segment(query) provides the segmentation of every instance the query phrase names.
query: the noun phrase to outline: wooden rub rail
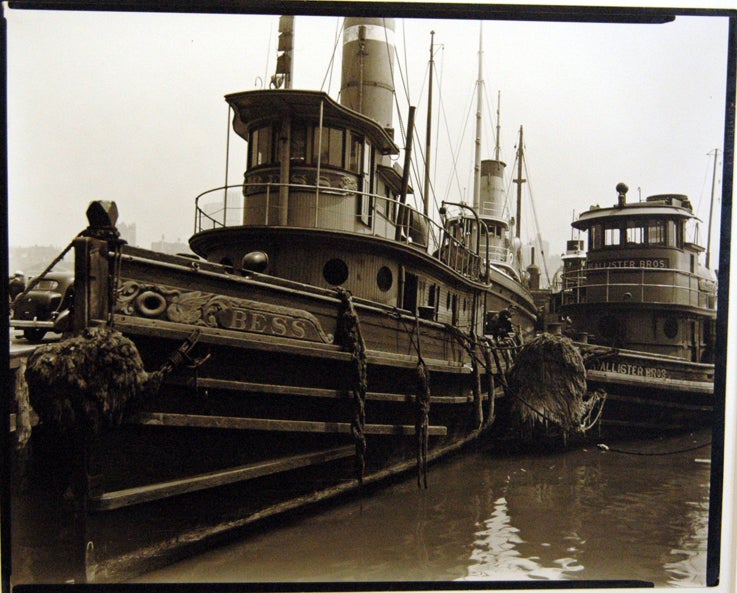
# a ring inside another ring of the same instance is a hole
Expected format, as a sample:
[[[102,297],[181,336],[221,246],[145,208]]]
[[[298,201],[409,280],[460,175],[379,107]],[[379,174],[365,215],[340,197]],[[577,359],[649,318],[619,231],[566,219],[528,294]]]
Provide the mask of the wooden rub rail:
[[[277,459],[202,474],[185,478],[116,491],[107,492],[90,498],[90,508],[94,511],[105,511],[129,506],[234,483],[313,465],[321,464],[355,455],[355,447],[351,445],[327,450]]]
[[[176,414],[172,413],[155,413],[142,413],[130,419],[129,422],[144,425],[250,430],[325,433],[336,433],[351,434],[351,424],[347,422],[330,422],[308,421],[220,416]],[[387,435],[415,435],[415,425],[366,424],[364,428],[364,434]],[[429,426],[429,436],[447,436],[447,428],[443,426]]]
[[[327,398],[344,398],[353,397],[345,390],[279,385],[201,377],[197,377],[196,382],[197,388],[207,388],[280,395],[291,395]],[[369,400],[376,400],[398,402],[407,402],[414,401],[415,396],[407,394],[378,392],[368,392],[365,397]],[[473,396],[431,396],[432,403],[465,404],[473,401]]]

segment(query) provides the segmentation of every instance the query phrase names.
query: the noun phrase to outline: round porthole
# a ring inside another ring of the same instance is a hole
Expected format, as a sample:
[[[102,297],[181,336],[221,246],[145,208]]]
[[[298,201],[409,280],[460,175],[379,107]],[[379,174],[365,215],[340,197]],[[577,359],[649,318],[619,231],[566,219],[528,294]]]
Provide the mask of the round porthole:
[[[348,269],[346,263],[342,260],[338,258],[335,258],[328,261],[323,268],[323,278],[330,284],[336,286],[343,284],[348,279]]]
[[[393,281],[393,275],[391,271],[388,267],[384,266],[379,269],[377,276],[377,284],[379,288],[382,292],[386,292],[392,287]]]
[[[233,270],[233,264],[232,260],[228,257],[224,257],[220,262],[220,264],[226,268],[226,272],[232,272]]]
[[[667,338],[673,339],[677,337],[678,333],[678,321],[674,318],[670,317],[665,320],[663,328],[664,333]]]

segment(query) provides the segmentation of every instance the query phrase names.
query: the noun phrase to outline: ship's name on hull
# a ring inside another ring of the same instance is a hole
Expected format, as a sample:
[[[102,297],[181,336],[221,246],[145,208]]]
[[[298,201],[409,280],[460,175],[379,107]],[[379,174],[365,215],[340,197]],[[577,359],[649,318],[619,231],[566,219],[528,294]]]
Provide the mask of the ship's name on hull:
[[[643,377],[644,378],[663,379],[668,377],[667,369],[655,367],[650,367],[628,363],[612,361],[600,361],[594,370],[631,376]]]
[[[316,329],[304,319],[272,314],[265,312],[233,307],[216,312],[216,316],[219,326],[228,329],[280,336],[318,341],[322,341]]]
[[[669,268],[669,260],[666,258],[634,258],[630,259],[624,259],[595,262],[590,262],[586,265],[588,269],[619,268],[642,268],[665,269]]]

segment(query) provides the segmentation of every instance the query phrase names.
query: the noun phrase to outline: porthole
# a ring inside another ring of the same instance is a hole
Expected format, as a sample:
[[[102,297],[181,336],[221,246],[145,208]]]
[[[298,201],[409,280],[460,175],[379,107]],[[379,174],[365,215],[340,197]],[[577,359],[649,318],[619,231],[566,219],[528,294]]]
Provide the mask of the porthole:
[[[338,258],[335,258],[328,261],[323,268],[323,277],[330,285],[338,286],[344,283],[348,277],[348,269],[346,263],[342,260]]]
[[[232,260],[228,257],[225,257],[221,259],[220,264],[224,267],[226,272],[232,272],[233,270],[233,264]]]
[[[393,281],[393,275],[390,269],[386,266],[382,266],[379,270],[377,274],[377,284],[379,288],[382,292],[386,292],[392,287]]]
[[[670,317],[664,320],[663,330],[666,337],[673,339],[677,337],[678,333],[678,320],[672,317]]]

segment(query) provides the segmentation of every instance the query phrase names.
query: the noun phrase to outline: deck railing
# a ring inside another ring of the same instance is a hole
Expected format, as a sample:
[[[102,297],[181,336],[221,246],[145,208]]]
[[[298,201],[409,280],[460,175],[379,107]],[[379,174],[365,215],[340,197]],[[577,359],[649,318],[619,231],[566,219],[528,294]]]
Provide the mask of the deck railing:
[[[245,226],[285,226],[281,195],[288,190],[289,208],[300,207],[302,215],[295,226],[325,230],[346,231],[397,240],[420,250],[441,261],[459,273],[476,281],[486,281],[488,277],[487,262],[464,240],[460,240],[449,233],[447,229],[422,213],[386,196],[333,187],[317,187],[313,185],[260,182],[214,188],[196,196],[194,228],[195,233],[218,228]],[[249,209],[249,200],[259,199],[261,204],[258,209]],[[350,225],[346,225],[345,214],[350,210]],[[249,222],[244,225],[245,212]],[[341,211],[342,215],[333,213]]]
[[[715,308],[715,294],[700,287],[704,279],[692,273],[681,270],[668,268],[627,267],[628,268],[608,268],[586,269],[568,272],[563,275],[563,290],[562,301],[564,305],[568,304],[623,303],[630,302],[660,304],[668,304],[706,308]]]

